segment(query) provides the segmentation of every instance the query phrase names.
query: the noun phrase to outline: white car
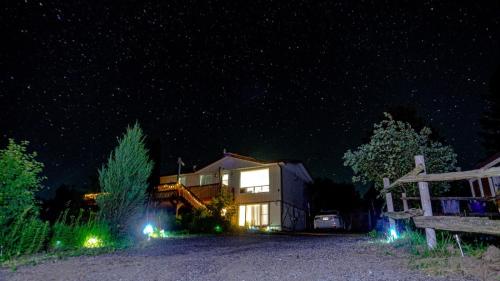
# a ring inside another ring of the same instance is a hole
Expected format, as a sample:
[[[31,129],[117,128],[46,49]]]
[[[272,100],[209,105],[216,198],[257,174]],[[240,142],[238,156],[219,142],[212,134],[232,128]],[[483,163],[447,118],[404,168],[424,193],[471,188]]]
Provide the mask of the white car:
[[[314,229],[345,229],[345,225],[343,220],[339,213],[336,211],[324,211],[315,216],[314,221]]]

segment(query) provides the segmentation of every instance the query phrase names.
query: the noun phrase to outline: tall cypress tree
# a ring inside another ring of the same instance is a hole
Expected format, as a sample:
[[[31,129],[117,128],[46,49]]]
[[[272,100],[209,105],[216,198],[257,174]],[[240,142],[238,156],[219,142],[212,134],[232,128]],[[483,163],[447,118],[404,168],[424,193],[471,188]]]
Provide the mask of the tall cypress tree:
[[[498,67],[492,78],[490,82],[490,90],[488,94],[484,96],[485,106],[485,110],[481,119],[482,132],[481,135],[483,139],[483,145],[485,149],[488,154],[492,154],[500,152],[500,67]]]
[[[99,208],[99,217],[109,223],[113,231],[117,234],[122,234],[128,229],[127,225],[141,213],[145,203],[145,195],[148,185],[148,179],[151,173],[153,166],[153,162],[149,159],[148,152],[145,146],[143,133],[138,123],[132,127],[128,127],[126,132],[118,142],[118,145],[109,157],[107,165],[103,166],[99,171],[99,179],[102,195],[98,196],[96,201]]]

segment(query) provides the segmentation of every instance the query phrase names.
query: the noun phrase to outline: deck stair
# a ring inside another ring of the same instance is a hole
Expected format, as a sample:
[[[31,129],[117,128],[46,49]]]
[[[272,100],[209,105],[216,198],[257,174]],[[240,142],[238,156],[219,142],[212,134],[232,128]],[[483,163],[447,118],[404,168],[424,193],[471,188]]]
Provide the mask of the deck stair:
[[[206,205],[192,192],[185,187],[185,186],[180,183],[174,183],[172,184],[164,184],[157,186],[154,197],[158,200],[161,200],[173,198],[181,198],[183,199],[194,208],[200,208],[205,209]]]

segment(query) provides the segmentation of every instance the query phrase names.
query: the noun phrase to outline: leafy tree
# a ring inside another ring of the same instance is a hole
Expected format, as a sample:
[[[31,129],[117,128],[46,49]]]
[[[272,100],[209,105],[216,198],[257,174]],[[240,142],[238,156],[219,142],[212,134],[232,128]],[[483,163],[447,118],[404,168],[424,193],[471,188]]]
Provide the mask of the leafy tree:
[[[98,196],[96,200],[99,208],[99,217],[104,220],[107,221],[115,234],[122,234],[126,229],[126,225],[138,216],[142,210],[145,202],[145,195],[148,185],[147,181],[152,170],[153,164],[148,155],[148,150],[145,148],[143,132],[137,122],[133,127],[128,127],[126,132],[118,142],[118,145],[109,157],[107,165],[102,167],[99,171],[99,180],[102,190],[102,195]]]
[[[35,159],[37,155],[36,152],[28,153],[27,148],[29,142],[25,141],[18,143],[9,138],[8,146],[0,151],[0,231],[5,229],[9,225],[21,214],[28,208],[33,215],[38,214],[38,208],[36,207],[35,194],[41,187],[41,182],[44,178],[40,174],[43,168],[43,164],[39,162]]]
[[[500,152],[500,83],[500,66],[496,71],[491,80],[490,85],[490,89],[489,93],[484,96],[485,105],[485,110],[483,115],[480,121],[481,121],[482,130],[481,134],[483,139],[483,145],[485,149],[488,154],[492,154]]]
[[[390,114],[385,113],[386,119],[374,125],[374,131],[369,143],[361,145],[354,151],[348,150],[343,157],[345,166],[350,166],[354,173],[353,182],[360,182],[364,183],[373,182],[378,190],[383,188],[382,180],[385,176],[394,181],[414,169],[414,156],[419,154],[424,155],[426,162],[426,168],[428,173],[438,173],[450,171],[456,169],[457,156],[451,146],[444,145],[439,142],[430,140],[431,130],[425,127],[418,133],[407,123],[394,120]],[[415,191],[415,184],[408,184],[403,186],[409,194]],[[435,184],[440,186],[439,191],[445,191],[449,188],[447,184]]]

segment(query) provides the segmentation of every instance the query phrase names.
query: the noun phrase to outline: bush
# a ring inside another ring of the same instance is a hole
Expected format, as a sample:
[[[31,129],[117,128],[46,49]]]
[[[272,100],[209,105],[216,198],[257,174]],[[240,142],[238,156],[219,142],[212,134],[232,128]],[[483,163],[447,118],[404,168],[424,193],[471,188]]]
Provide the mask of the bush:
[[[40,252],[45,246],[48,239],[50,227],[48,222],[43,222],[37,218],[29,217],[30,208],[27,208],[24,212],[17,217],[11,227],[1,232],[5,233],[0,238],[0,245],[1,249],[0,254],[0,260],[6,260],[18,256]]]
[[[180,223],[183,228],[188,230],[191,233],[220,233],[233,231],[233,227],[231,223],[231,219],[236,212],[236,207],[232,199],[231,193],[224,189],[219,196],[216,197],[208,204],[206,209],[195,209],[190,213],[184,214],[181,218]]]
[[[9,143],[5,149],[0,150],[0,260],[5,260],[15,256],[35,253],[43,249],[48,236],[49,229],[49,225],[38,219],[39,209],[36,205],[34,193],[40,189],[43,178],[40,174],[43,168],[43,164],[35,160],[36,152],[30,153],[27,152],[28,142],[25,141],[18,144],[13,140],[9,138]]]
[[[166,231],[177,231],[181,230],[182,226],[181,225],[180,219],[176,218],[175,214],[172,214],[168,212],[164,211],[160,211],[156,214],[156,218],[155,225],[157,225],[159,229],[163,229]]]

